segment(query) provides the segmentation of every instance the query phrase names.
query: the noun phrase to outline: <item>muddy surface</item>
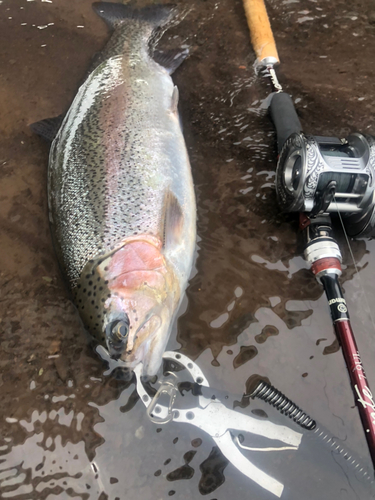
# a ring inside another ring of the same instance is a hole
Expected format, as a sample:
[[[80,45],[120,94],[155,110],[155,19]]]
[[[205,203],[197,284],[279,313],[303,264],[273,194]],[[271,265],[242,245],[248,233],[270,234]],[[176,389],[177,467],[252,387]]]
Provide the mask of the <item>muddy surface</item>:
[[[48,146],[30,132],[28,124],[66,111],[94,56],[109,37],[104,23],[91,11],[91,0],[5,0],[0,3],[0,264],[0,395],[0,488],[3,498],[22,499],[197,499],[203,495],[210,500],[276,498],[239,473],[223,456],[208,435],[191,426],[172,423],[161,428],[151,423],[135,393],[134,382],[126,380],[119,368],[111,370],[95,351],[95,345],[83,328],[60,275],[48,227],[46,187]],[[168,348],[179,350],[197,362],[212,385],[241,397],[255,374],[267,378],[370,465],[366,443],[349,384],[343,357],[335,340],[325,299],[302,258],[303,248],[295,216],[281,216],[275,201],[274,178],[276,152],[273,127],[261,104],[270,92],[266,82],[253,74],[254,57],[240,0],[194,0],[184,21],[164,36],[163,46],[188,44],[192,54],[173,77],[180,90],[180,108],[196,189],[198,216],[198,238],[195,268]],[[354,130],[375,134],[373,107],[375,92],[373,61],[375,38],[375,1],[271,0],[268,7],[282,63],[278,77],[293,96],[306,132],[342,137]],[[374,308],[375,246],[373,241],[350,241],[359,275],[356,271],[340,227],[337,231],[344,259],[343,283],[352,320],[370,383],[375,388],[375,345]],[[329,453],[312,443],[298,462],[291,451],[282,459],[262,456],[258,465],[280,479],[286,486],[284,498],[323,498],[336,480],[337,490],[329,498],[364,498],[353,490]],[[259,416],[267,412],[275,421],[290,425],[265,407],[252,402],[249,407]]]

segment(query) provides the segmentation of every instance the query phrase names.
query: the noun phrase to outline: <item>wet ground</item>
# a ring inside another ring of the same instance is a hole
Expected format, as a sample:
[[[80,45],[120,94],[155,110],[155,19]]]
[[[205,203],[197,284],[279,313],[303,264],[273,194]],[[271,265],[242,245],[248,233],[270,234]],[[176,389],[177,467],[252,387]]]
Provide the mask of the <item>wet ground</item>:
[[[108,39],[105,24],[91,12],[91,0],[5,0],[0,3],[0,180],[0,285],[0,394],[0,488],[3,498],[22,499],[196,499],[204,495],[209,499],[273,498],[232,468],[204,432],[173,423],[160,429],[148,420],[141,402],[136,398],[134,383],[123,380],[118,370],[110,373],[85,332],[60,275],[49,232],[46,191],[48,147],[28,129],[28,124],[66,111],[94,55]],[[271,124],[261,105],[269,91],[267,83],[253,75],[254,57],[240,0],[195,0],[187,4],[192,8],[183,22],[165,35],[163,45],[190,45],[191,56],[173,77],[180,90],[180,108],[196,189],[198,216],[198,237],[196,265],[168,347],[182,351],[200,365],[212,385],[241,396],[254,375],[266,377],[369,464],[368,450],[349,384],[343,357],[334,338],[325,297],[305,266],[295,217],[279,215],[274,192],[275,138]],[[375,134],[374,99],[375,1],[271,0],[268,7],[282,63],[278,77],[293,96],[306,132],[342,137],[354,130]],[[345,241],[338,227],[344,262],[343,283],[360,351],[371,385],[375,388],[375,328],[369,311],[374,309],[375,246],[373,241],[350,241],[359,271],[357,275]],[[291,487],[285,498],[325,498],[332,472],[329,465],[321,471],[319,450],[307,460],[305,469],[285,467],[283,482]],[[335,498],[361,498],[347,488],[344,476],[337,475],[343,486]]]

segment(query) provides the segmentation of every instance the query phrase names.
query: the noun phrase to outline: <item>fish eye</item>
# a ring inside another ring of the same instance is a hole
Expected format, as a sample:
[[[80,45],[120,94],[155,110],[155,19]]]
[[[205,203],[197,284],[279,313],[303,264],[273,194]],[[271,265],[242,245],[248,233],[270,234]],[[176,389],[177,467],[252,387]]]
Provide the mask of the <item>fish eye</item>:
[[[116,325],[112,327],[112,334],[114,335],[120,340],[124,339],[128,334],[129,332],[129,325],[123,321],[119,321]]]
[[[116,345],[120,345],[124,343],[128,336],[130,323],[126,313],[121,319],[117,319],[113,321],[106,326],[106,334],[108,339],[112,344]]]

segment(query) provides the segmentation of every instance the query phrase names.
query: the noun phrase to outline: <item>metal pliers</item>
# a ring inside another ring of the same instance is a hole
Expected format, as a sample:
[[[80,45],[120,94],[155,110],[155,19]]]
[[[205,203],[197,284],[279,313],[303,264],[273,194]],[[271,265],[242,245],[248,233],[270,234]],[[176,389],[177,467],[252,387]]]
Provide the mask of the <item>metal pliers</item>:
[[[142,368],[141,364],[135,368],[137,383],[137,391],[142,401],[146,407],[148,416],[154,423],[165,424],[171,421],[191,424],[209,434],[221,450],[224,456],[241,472],[260,486],[280,498],[284,488],[283,484],[257,467],[242,453],[241,449],[265,451],[263,449],[246,447],[240,441],[239,437],[230,431],[239,431],[251,433],[284,443],[289,445],[270,449],[275,450],[298,449],[302,439],[302,434],[287,427],[253,417],[228,408],[218,398],[212,399],[202,395],[198,395],[198,406],[186,409],[175,408],[175,403],[178,393],[178,378],[174,372],[168,372],[169,379],[162,382],[154,397],[148,394],[141,380]],[[184,366],[196,384],[203,387],[209,387],[209,383],[203,373],[197,365],[184,355],[176,352],[168,351],[163,354],[163,359],[173,361]],[[166,405],[160,402],[167,399]]]

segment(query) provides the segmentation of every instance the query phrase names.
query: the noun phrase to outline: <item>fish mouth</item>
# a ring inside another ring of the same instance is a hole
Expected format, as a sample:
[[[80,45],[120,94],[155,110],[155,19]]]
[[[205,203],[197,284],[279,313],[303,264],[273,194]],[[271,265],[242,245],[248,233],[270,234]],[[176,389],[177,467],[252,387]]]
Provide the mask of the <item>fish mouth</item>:
[[[162,363],[162,357],[168,342],[173,322],[170,318],[168,308],[158,312],[147,317],[137,330],[133,344],[131,344],[131,339],[129,339],[127,348],[120,357],[119,360],[124,367],[133,371],[137,365],[142,364],[142,377],[148,378],[156,375]]]
[[[147,341],[142,343],[139,348],[139,352],[140,356],[137,355],[136,364],[141,363],[142,365],[142,377],[147,378],[156,375],[162,363],[164,354],[173,326],[173,315],[172,318],[161,318],[161,323],[158,329],[154,333],[154,334],[147,339]]]
[[[151,356],[152,358],[152,345],[159,336],[161,330],[163,325],[162,318],[157,314],[149,314],[139,326],[132,338],[128,338],[126,347],[120,354],[114,353],[117,357],[116,359],[121,360],[124,366],[130,369],[134,369],[139,363],[145,364],[145,361]]]

